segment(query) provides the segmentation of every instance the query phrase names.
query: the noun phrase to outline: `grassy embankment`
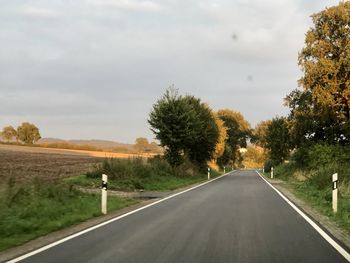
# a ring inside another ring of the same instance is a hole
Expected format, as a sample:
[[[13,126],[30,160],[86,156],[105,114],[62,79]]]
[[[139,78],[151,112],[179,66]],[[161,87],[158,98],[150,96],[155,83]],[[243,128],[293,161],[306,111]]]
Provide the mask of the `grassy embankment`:
[[[339,146],[316,145],[296,154],[289,163],[282,164],[274,169],[274,178],[282,180],[286,182],[288,187],[292,189],[297,196],[319,210],[323,214],[327,216],[336,223],[350,233],[350,148]],[[338,186],[338,212],[333,214],[332,205],[332,174],[338,173],[339,177]],[[271,175],[265,174],[269,177]]]
[[[143,190],[146,191],[168,191],[183,187],[203,181],[207,179],[207,173],[201,173],[192,165],[187,163],[177,168],[173,168],[164,160],[158,157],[146,160],[141,158],[124,160],[120,159],[105,159],[101,164],[96,166],[94,171],[90,172],[85,175],[69,178],[69,182],[73,184],[90,188],[98,188],[101,184],[101,174],[104,173],[108,175],[108,188],[112,190],[127,191]],[[220,173],[212,170],[211,178],[217,177]]]
[[[82,193],[75,190],[68,184],[58,181],[51,181],[36,179],[33,181],[20,184],[10,180],[5,184],[0,185],[0,223],[0,251],[15,246],[22,244],[35,238],[49,233],[84,221],[90,218],[101,215],[100,208],[100,196],[91,194]],[[138,202],[131,199],[126,199],[115,197],[108,198],[108,207],[110,211],[119,209]]]

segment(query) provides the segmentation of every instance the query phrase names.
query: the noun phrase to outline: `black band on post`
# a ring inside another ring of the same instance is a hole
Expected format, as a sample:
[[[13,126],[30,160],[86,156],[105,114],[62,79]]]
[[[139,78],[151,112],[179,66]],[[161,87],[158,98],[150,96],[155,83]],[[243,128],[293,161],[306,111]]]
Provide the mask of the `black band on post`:
[[[333,190],[337,189],[337,181],[334,181],[332,185],[333,186]]]

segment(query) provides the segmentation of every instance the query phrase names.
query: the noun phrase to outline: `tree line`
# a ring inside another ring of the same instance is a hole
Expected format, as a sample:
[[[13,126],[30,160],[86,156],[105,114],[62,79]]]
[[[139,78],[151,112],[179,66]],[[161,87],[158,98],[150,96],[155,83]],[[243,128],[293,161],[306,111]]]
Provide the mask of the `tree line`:
[[[35,144],[33,143],[37,141],[42,138],[41,137],[39,130],[34,124],[28,122],[24,122],[16,129],[12,126],[7,126],[3,128],[0,134],[2,139],[9,143],[11,141],[16,140],[16,142],[21,142],[27,144]]]
[[[313,155],[312,150],[317,145],[335,146],[341,147],[342,151],[350,145],[350,16],[350,2],[344,1],[335,6],[312,15],[313,25],[306,34],[304,49],[299,52],[298,61],[304,75],[298,80],[299,88],[292,91],[284,98],[284,105],[291,109],[287,117],[278,117],[260,122],[253,130],[249,124],[240,113],[227,109],[213,112],[209,106],[192,96],[181,96],[175,89],[169,89],[166,93],[154,106],[149,119],[153,131],[165,150],[165,156],[172,165],[179,165],[187,159],[203,166],[210,160],[214,160],[219,166],[232,165],[239,166],[243,160],[240,149],[247,146],[248,140],[256,146],[265,149],[265,164],[266,168],[280,164],[292,157],[299,165],[307,165],[308,157]],[[261,158],[253,145],[249,155]]]
[[[242,160],[239,149],[247,146],[247,140],[252,132],[250,125],[244,118],[241,113],[227,109],[223,109],[215,112],[210,108],[208,104],[204,103],[198,98],[188,95],[184,96],[180,95],[177,89],[170,87],[160,99],[154,104],[148,121],[151,126],[151,129],[165,151],[165,159],[174,167],[179,166],[188,161],[202,169],[206,168],[209,161],[213,161],[221,166],[228,165],[237,166]]]
[[[256,142],[268,150],[268,166],[280,164],[291,156],[301,165],[307,165],[308,157],[311,148],[319,144],[343,147],[350,145],[350,25],[350,2],[344,1],[335,6],[312,15],[313,25],[306,34],[305,45],[299,54],[298,59],[303,75],[299,81],[300,88],[294,90],[284,98],[285,106],[289,107],[291,113],[286,117],[276,117],[270,120],[259,123],[254,132]]]

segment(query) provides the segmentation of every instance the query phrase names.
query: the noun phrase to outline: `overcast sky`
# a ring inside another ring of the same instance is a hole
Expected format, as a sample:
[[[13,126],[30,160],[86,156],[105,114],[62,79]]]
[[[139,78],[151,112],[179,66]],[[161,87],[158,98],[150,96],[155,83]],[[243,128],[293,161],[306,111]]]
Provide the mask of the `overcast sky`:
[[[146,121],[152,105],[164,92],[167,87],[173,84],[183,94],[190,94],[200,98],[214,109],[229,108],[241,112],[253,126],[260,121],[279,115],[285,115],[288,111],[283,105],[283,97],[295,88],[301,73],[297,65],[297,53],[303,46],[305,33],[311,25],[310,15],[332,5],[336,5],[339,1],[277,0],[150,0],[34,0],[0,0],[0,128],[9,125],[17,126],[24,121],[32,122],[40,128],[42,136],[69,139],[105,139],[133,143],[136,137],[154,138]]]

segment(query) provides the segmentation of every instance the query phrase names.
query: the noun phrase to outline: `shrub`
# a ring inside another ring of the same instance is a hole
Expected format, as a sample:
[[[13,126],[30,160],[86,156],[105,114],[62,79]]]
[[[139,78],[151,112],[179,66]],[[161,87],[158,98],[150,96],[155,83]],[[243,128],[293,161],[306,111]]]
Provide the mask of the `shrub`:
[[[307,146],[303,147],[302,147],[296,150],[291,157],[291,159],[290,160],[296,164],[299,168],[306,168],[308,167],[310,162],[309,151],[310,150],[309,147],[305,147]]]
[[[136,158],[132,159],[123,159],[107,158],[100,164],[94,167],[93,171],[86,173],[86,178],[100,178],[103,173],[107,174],[110,179],[128,179],[171,176],[182,177],[194,176],[200,173],[199,169],[187,159],[179,166],[173,168],[166,160],[159,156],[157,156],[149,159]]]
[[[350,148],[339,145],[316,144],[310,148],[308,152],[309,160],[309,165],[308,165],[310,169],[318,169],[319,167],[332,165],[334,163],[345,163],[350,161]]]
[[[275,167],[274,170],[275,177],[286,179],[293,177],[294,174],[297,170],[295,163],[285,163]]]
[[[264,171],[266,172],[270,172],[272,167],[273,167],[273,163],[271,159],[267,159],[264,164]]]

